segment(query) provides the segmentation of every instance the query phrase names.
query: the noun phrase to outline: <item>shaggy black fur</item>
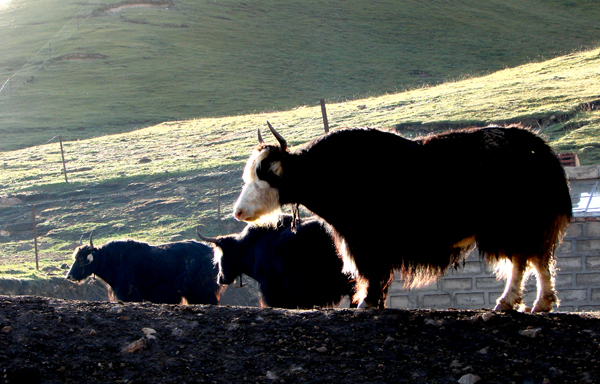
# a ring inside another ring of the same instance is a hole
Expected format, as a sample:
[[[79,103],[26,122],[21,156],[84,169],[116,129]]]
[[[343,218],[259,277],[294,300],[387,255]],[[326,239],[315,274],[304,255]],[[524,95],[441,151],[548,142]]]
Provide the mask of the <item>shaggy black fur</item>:
[[[138,302],[147,301],[155,303],[180,304],[184,297],[189,304],[219,304],[220,288],[216,280],[218,271],[212,264],[212,248],[195,241],[183,241],[152,246],[146,243],[133,240],[120,240],[109,242],[98,248],[88,245],[79,246],[73,254],[74,262],[66,277],[71,280],[81,281],[94,274],[107,283],[114,293],[116,299],[129,302]],[[90,255],[94,258],[89,262]]]
[[[383,307],[394,269],[400,270],[408,286],[416,286],[441,276],[448,268],[466,255],[476,245],[489,262],[506,257],[538,258],[546,265],[553,263],[553,252],[571,219],[571,203],[568,184],[559,161],[545,141],[529,130],[517,127],[491,128],[471,129],[430,136],[416,140],[408,140],[395,133],[369,129],[352,129],[336,131],[318,138],[297,151],[280,153],[278,146],[264,145],[261,150],[270,152],[257,169],[257,176],[278,190],[281,205],[300,203],[331,225],[347,270],[353,270],[358,282],[357,299],[364,298],[369,305]],[[280,161],[282,172],[279,176],[270,171],[270,163]],[[460,242],[474,236],[475,243],[468,246],[456,246]]]
[[[354,284],[342,271],[343,264],[337,254],[326,224],[315,218],[305,218],[294,232],[291,227],[293,219],[291,215],[281,215],[275,227],[259,227],[248,225],[242,233],[218,237],[215,244],[222,250],[222,256],[216,256],[215,260],[220,267],[220,283],[230,284],[243,273],[257,280],[266,305],[274,307],[311,309],[315,307],[326,307],[337,306],[344,296],[352,296],[354,292]]]

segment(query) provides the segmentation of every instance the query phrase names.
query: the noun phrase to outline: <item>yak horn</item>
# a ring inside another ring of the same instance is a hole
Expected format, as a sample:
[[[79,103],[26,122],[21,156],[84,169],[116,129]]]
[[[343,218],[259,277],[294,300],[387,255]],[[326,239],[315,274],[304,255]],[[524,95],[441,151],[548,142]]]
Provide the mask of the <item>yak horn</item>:
[[[264,141],[261,135],[260,130],[261,129],[257,129],[258,137],[259,144],[264,144]]]
[[[207,242],[213,243],[218,245],[219,243],[218,239],[214,238],[212,238],[204,237],[199,231],[198,227],[196,227],[196,231],[199,238],[204,241]]]
[[[82,242],[84,235],[82,234],[80,238],[80,245],[79,243],[80,246],[84,244]]]
[[[285,152],[287,148],[287,143],[285,139],[273,128],[269,121],[267,121],[268,126],[271,131],[278,141],[280,145],[280,152]]]
[[[89,242],[90,240],[90,247],[93,249],[94,248],[92,239],[93,237],[93,229],[90,233]]]

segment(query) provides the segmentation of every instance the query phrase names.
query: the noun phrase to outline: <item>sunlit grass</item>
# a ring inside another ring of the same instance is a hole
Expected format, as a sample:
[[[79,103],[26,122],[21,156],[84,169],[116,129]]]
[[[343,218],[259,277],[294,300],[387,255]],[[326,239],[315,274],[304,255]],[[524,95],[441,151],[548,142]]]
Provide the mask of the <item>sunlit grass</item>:
[[[195,238],[195,227],[201,225],[208,236],[240,229],[231,217],[231,207],[241,187],[240,172],[247,158],[257,142],[256,131],[261,128],[267,141],[274,141],[265,129],[267,119],[285,136],[292,148],[323,134],[320,106],[305,106],[286,111],[213,118],[173,121],[126,133],[63,143],[69,180],[65,184],[58,141],[35,147],[0,153],[0,185],[3,195],[25,196],[45,193],[52,202],[41,205],[37,210],[44,232],[39,241],[46,247],[39,252],[53,263],[69,263],[72,251],[82,234],[94,230],[97,244],[125,237],[156,243]],[[426,133],[433,127],[437,129],[455,128],[470,123],[484,124],[511,121],[544,121],[546,125],[538,127],[557,151],[576,151],[583,164],[597,163],[600,159],[600,114],[587,104],[598,100],[600,72],[600,48],[554,59],[437,86],[359,100],[328,104],[327,109],[331,128],[366,126],[383,128],[400,127],[400,132],[408,136]],[[28,240],[16,242],[5,239],[0,242],[0,254],[11,270],[31,271],[33,242]],[[4,209],[1,214],[29,221],[31,209],[26,203],[21,208]],[[217,228],[217,176],[221,176],[221,230]]]
[[[327,105],[331,128],[359,126],[367,126],[384,128],[409,123],[425,125],[431,123],[465,124],[471,122],[490,123],[574,113],[577,108],[599,98],[597,90],[600,85],[600,49],[590,51],[501,71],[490,75],[392,95]],[[63,143],[68,172],[74,170],[70,177],[72,185],[135,179],[155,178],[159,175],[184,175],[190,173],[201,174],[222,168],[229,169],[241,167],[256,142],[256,129],[266,129],[266,120],[270,121],[295,145],[308,141],[323,132],[320,108],[307,106],[288,111],[249,115],[170,122],[128,133],[72,142]],[[0,177],[0,184],[6,194],[45,186],[50,189],[64,187],[60,149],[57,141],[48,144],[17,151],[0,153],[0,165],[4,165]],[[582,110],[560,125],[582,125],[578,129],[564,132],[556,126],[549,127],[548,134],[560,150],[580,149],[591,145],[597,135],[591,135],[599,123],[596,111]],[[585,164],[587,154],[583,151],[580,155]]]

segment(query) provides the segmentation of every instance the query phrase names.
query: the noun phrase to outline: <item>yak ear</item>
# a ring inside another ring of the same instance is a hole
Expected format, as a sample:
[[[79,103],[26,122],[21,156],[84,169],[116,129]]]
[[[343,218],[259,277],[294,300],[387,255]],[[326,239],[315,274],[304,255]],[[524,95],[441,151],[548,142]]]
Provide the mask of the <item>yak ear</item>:
[[[283,173],[283,169],[281,161],[274,161],[270,166],[270,171],[272,172],[279,177],[281,177]]]
[[[257,177],[261,180],[263,180],[270,184],[273,188],[278,188],[281,179],[284,171],[282,161],[282,156],[286,155],[281,153],[276,153],[275,157],[270,159],[268,158],[263,160],[257,170]]]

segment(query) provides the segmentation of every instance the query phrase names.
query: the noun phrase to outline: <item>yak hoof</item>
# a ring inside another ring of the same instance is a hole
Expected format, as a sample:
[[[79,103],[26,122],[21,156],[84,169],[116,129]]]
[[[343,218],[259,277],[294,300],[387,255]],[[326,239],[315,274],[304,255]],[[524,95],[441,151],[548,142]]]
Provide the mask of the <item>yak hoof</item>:
[[[508,303],[500,301],[496,306],[495,305],[494,311],[510,311],[514,310],[514,306],[513,305],[509,305]]]
[[[535,304],[531,312],[534,313],[550,312],[552,311],[552,307],[551,303],[535,303]]]
[[[538,299],[535,303],[532,311],[533,313],[546,312],[550,312],[553,310],[552,306],[554,302],[558,307],[559,301],[557,297],[555,292],[550,293],[552,294],[545,295]]]

